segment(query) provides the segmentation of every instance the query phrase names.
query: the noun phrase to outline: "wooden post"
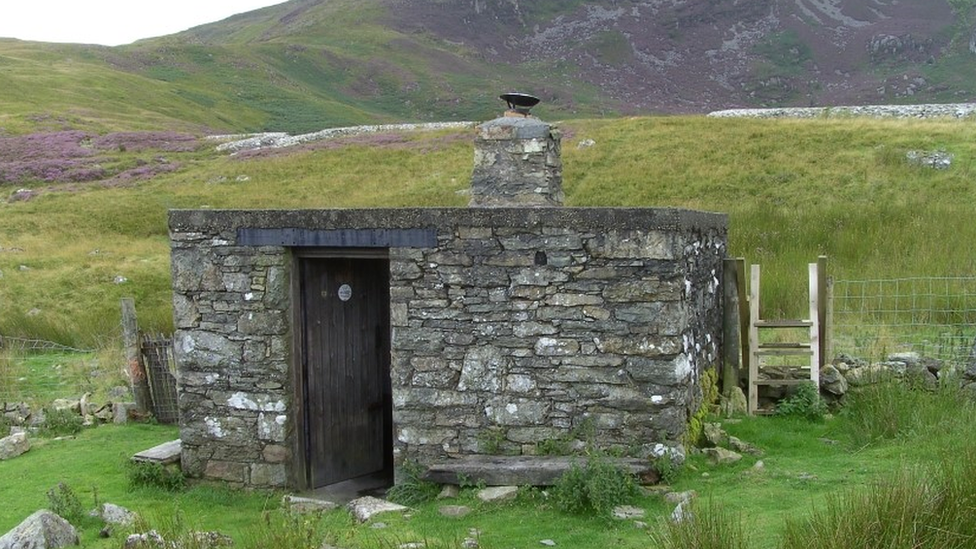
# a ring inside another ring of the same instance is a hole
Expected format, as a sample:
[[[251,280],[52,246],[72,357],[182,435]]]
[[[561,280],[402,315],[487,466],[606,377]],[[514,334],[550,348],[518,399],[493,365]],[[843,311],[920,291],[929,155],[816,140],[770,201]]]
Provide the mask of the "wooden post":
[[[757,355],[759,344],[758,323],[760,319],[760,305],[759,301],[760,291],[761,270],[759,264],[752,264],[751,271],[749,293],[749,342],[750,356],[748,382],[748,413],[752,416],[758,409],[758,387],[757,382],[759,378],[759,359]]]
[[[833,361],[834,357],[833,325],[834,321],[834,281],[832,277],[826,277],[826,290],[825,303],[826,313],[824,321],[825,326],[824,331],[825,336],[823,342],[825,351],[824,360],[828,362]]]
[[[737,259],[723,259],[723,330],[722,353],[722,395],[728,399],[739,382],[740,358],[742,353],[740,329],[741,323],[739,308],[738,280]]]
[[[827,319],[828,315],[827,310],[828,294],[827,256],[820,255],[817,262],[818,268],[818,316],[820,324],[819,329],[819,365],[821,368],[832,360],[832,357],[827,354],[828,348],[828,323]]]
[[[745,258],[740,257],[735,259],[737,278],[737,287],[740,343],[741,352],[740,373],[749,371],[750,363],[749,334],[750,320],[749,299],[746,287],[746,265]]]
[[[821,329],[822,319],[820,307],[822,300],[820,293],[820,287],[819,263],[809,263],[808,267],[809,283],[809,297],[810,345],[811,356],[810,369],[810,378],[819,391],[819,371],[822,365],[821,350]]]
[[[148,379],[141,356],[140,339],[135,307],[134,298],[122,298],[121,305],[124,350],[127,366],[127,370],[137,410],[142,414],[148,414],[150,410],[151,399],[149,391]]]

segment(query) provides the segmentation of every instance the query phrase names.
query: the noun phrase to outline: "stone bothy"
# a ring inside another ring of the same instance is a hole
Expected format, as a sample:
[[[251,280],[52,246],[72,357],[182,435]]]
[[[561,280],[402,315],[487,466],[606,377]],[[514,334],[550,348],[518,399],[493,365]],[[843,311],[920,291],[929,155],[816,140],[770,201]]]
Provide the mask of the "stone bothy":
[[[311,488],[365,475],[392,475],[403,462],[431,462],[485,453],[534,454],[547,442],[582,439],[642,456],[659,455],[679,445],[701,400],[701,375],[717,361],[721,329],[720,268],[726,249],[725,215],[669,209],[561,208],[558,132],[532,118],[505,117],[479,128],[471,208],[265,211],[171,211],[169,215],[180,400],[183,469],[189,476],[259,487]]]

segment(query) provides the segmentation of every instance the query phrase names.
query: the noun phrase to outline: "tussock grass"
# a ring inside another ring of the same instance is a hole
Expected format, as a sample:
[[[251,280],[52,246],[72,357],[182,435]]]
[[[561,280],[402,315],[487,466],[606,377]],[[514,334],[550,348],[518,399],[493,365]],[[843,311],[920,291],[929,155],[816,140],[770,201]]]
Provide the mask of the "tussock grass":
[[[829,255],[831,275],[846,278],[968,274],[976,268],[976,261],[968,251],[976,236],[976,224],[970,223],[969,205],[976,201],[976,126],[960,121],[849,120],[744,120],[695,117],[665,117],[564,122],[564,182],[568,206],[685,207],[730,213],[730,254],[763,264],[763,305],[765,317],[804,315],[806,264],[821,254]],[[0,252],[0,333],[50,332],[56,340],[92,346],[117,339],[119,297],[135,296],[142,325],[150,329],[172,329],[166,215],[168,208],[300,208],[465,206],[470,175],[473,133],[469,130],[411,134],[398,140],[347,141],[230,158],[210,150],[167,154],[182,169],[122,188],[81,187],[70,193],[56,189],[28,202],[0,204],[0,247],[24,249],[18,253]],[[939,171],[912,166],[904,159],[906,151],[941,148],[956,155],[951,169]],[[579,150],[575,144],[589,137],[597,145]],[[118,274],[128,279],[123,285],[112,283]]]
[[[667,520],[663,528],[651,534],[652,546],[657,549],[745,549],[749,546],[743,525],[742,517],[728,510],[722,505],[709,499],[703,502],[694,500],[683,512],[683,519],[679,521]]]
[[[881,547],[920,549],[968,549],[976,544],[976,479],[976,446],[970,442],[965,451],[945,459],[935,467],[902,469],[890,474],[867,489],[829,497],[826,505],[808,520],[788,520],[783,549],[869,549]]]
[[[843,411],[845,432],[854,446],[858,447],[893,439],[914,440],[928,446],[940,447],[945,444],[955,445],[958,437],[967,438],[971,436],[972,422],[976,414],[976,403],[960,386],[959,379],[951,375],[936,384],[927,384],[908,375],[904,379],[884,374],[874,383],[857,388],[848,394]]]
[[[976,403],[962,391],[957,379],[950,377],[935,387],[911,380],[885,377],[850,394],[842,415],[842,427],[861,452],[869,445],[881,445],[892,440],[907,451],[902,464],[859,489],[830,494],[823,505],[808,519],[788,519],[784,537],[783,549],[867,549],[881,547],[923,549],[968,548],[976,544],[976,446],[972,439],[972,426],[976,413]]]

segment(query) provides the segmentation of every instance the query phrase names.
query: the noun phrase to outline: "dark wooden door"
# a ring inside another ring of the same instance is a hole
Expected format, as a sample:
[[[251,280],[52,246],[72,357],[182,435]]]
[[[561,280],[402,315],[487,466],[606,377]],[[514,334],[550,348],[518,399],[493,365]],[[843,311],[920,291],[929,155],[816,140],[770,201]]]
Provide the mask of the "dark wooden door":
[[[389,263],[387,259],[365,258],[320,258],[301,261],[305,413],[305,459],[308,481],[313,488],[392,469],[392,410],[389,368]]]

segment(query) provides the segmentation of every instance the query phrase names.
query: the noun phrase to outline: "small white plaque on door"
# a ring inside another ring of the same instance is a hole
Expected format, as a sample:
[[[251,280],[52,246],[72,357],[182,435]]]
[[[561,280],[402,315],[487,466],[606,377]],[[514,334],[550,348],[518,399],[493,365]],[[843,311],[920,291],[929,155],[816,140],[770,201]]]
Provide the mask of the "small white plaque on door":
[[[346,284],[342,284],[338,290],[338,296],[341,301],[348,301],[352,296],[352,290],[350,285]]]

